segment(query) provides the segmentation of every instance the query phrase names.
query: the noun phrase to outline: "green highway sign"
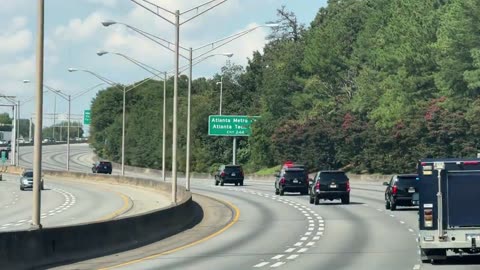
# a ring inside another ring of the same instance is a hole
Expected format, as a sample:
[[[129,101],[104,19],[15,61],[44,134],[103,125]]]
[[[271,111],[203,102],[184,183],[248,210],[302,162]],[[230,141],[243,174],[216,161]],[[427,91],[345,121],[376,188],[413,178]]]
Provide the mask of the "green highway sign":
[[[84,118],[84,124],[86,125],[90,125],[91,123],[91,110],[84,110],[84,115],[83,120]]]
[[[260,116],[249,116],[227,115],[209,115],[209,123],[208,134],[211,136],[250,136],[252,132],[251,131],[251,124]]]

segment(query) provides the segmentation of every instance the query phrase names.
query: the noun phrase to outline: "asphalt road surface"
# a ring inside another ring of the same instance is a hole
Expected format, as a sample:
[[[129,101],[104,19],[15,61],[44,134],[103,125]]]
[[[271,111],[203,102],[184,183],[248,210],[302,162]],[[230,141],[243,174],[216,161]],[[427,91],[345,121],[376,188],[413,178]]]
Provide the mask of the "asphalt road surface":
[[[126,252],[114,257],[104,269],[268,269],[276,268],[285,269],[337,269],[394,270],[423,269],[467,270],[480,269],[480,260],[478,256],[460,258],[456,257],[450,258],[446,263],[438,265],[422,264],[419,259],[416,240],[417,228],[417,213],[414,208],[407,208],[392,212],[384,209],[383,188],[379,183],[352,183],[351,205],[343,205],[338,202],[323,202],[317,206],[309,204],[308,197],[288,193],[284,196],[274,195],[273,182],[259,181],[247,181],[244,187],[230,186],[214,186],[213,180],[192,179],[192,192],[209,196],[232,203],[239,209],[240,215],[238,221],[222,233],[208,240],[172,253],[141,258],[142,249],[136,250],[135,254]],[[90,160],[93,155],[87,145],[71,147],[76,169],[89,169]],[[46,166],[59,165],[51,160],[62,161],[61,153],[52,154]],[[159,179],[150,174],[144,176]]]
[[[44,227],[59,226],[111,219],[123,216],[132,215],[169,205],[170,201],[168,194],[159,194],[153,191],[131,187],[113,185],[83,181],[79,182],[57,178],[44,178],[45,188],[42,192],[41,223]],[[19,186],[19,176],[4,174],[3,179],[0,183],[0,231],[22,230],[30,228],[31,220],[33,199],[31,190],[20,191]],[[43,162],[44,168],[60,170],[64,168],[65,160],[64,146],[48,146],[44,147]],[[75,146],[71,167],[78,171],[83,170],[90,162],[90,158],[93,154],[86,146],[81,147]],[[20,166],[31,167],[32,147],[22,147]]]

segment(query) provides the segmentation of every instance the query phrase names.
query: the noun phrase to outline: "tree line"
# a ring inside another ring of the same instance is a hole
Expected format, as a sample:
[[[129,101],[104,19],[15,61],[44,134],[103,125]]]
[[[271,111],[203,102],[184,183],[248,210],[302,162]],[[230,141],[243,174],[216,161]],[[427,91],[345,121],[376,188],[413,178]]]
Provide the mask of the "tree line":
[[[314,20],[307,26],[300,24],[294,14],[284,7],[279,9],[275,22],[279,23],[270,36],[263,52],[254,52],[245,67],[229,63],[211,78],[198,78],[193,81],[192,112],[192,170],[200,172],[211,171],[216,165],[231,162],[231,138],[208,137],[208,115],[218,114],[219,88],[216,83],[223,77],[224,89],[222,113],[226,115],[257,115],[262,117],[253,125],[253,136],[239,138],[237,160],[250,172],[277,165],[286,160],[295,160],[306,164],[311,170],[341,168],[357,172],[399,173],[414,171],[417,159],[428,157],[473,157],[479,152],[480,116],[480,0],[329,0],[327,6],[319,10]],[[126,161],[130,165],[161,168],[163,82],[152,81],[127,94]],[[122,92],[112,88],[108,88],[99,92],[92,102],[91,145],[100,156],[116,161],[120,160],[122,112]],[[185,166],[186,100],[187,78],[181,75],[179,89],[179,134],[178,163],[181,171]],[[172,79],[167,83],[167,165],[171,165]]]

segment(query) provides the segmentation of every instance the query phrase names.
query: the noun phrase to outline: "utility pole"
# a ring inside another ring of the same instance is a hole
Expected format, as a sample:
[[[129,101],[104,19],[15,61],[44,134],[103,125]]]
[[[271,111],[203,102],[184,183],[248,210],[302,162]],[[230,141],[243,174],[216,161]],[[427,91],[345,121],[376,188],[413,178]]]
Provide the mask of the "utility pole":
[[[44,9],[45,5],[44,0],[38,0],[38,12],[37,35],[36,76],[36,96],[35,101],[36,121],[35,125],[34,142],[33,174],[34,177],[33,182],[33,202],[32,225],[32,229],[41,229],[42,227],[41,222],[40,224],[41,202],[40,183],[42,175],[42,141],[43,97],[43,83],[44,61]]]

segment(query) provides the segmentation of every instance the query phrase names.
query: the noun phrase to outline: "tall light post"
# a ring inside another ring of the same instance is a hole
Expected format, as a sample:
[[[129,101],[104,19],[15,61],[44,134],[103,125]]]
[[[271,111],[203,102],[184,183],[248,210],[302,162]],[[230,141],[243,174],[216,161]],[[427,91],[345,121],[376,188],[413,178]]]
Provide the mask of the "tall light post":
[[[34,140],[33,176],[33,203],[32,226],[35,229],[41,229],[42,227],[40,220],[41,199],[40,188],[40,183],[42,175],[42,165],[41,167],[42,159],[42,136],[43,100],[43,89],[44,55],[44,9],[45,5],[44,0],[38,0],[37,46],[36,63],[36,97],[35,108],[37,119],[35,127]]]
[[[216,83],[218,85],[220,85],[220,96],[219,111],[219,115],[222,115],[222,107],[223,91],[223,75],[221,78],[221,81]]]
[[[79,71],[87,73],[93,76],[111,86],[115,87],[123,92],[123,96],[122,125],[122,135],[121,158],[121,173],[123,177],[125,174],[125,134],[126,112],[126,93],[142,85],[146,82],[152,80],[155,76],[144,80],[140,82],[140,83],[129,88],[104,77],[92,71],[86,69],[68,68],[68,72],[75,72]]]

